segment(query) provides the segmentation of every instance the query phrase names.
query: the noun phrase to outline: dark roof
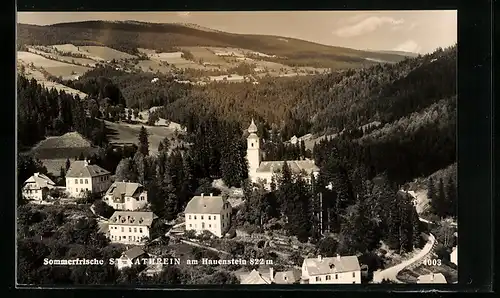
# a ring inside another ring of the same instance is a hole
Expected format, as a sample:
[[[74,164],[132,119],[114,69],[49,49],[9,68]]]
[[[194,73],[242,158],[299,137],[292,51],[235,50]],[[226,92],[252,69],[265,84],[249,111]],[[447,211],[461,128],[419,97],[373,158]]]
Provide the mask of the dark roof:
[[[110,172],[102,168],[97,165],[92,165],[90,164],[86,161],[73,161],[70,166],[66,175],[67,178],[80,177],[94,177],[103,175],[108,174],[110,174]]]
[[[128,250],[123,253],[123,256],[128,258],[128,259],[132,260],[136,258],[145,254],[146,254],[145,251],[140,248],[141,247],[136,246]]]
[[[227,204],[229,208],[231,208],[230,204],[221,196],[211,196],[204,195],[200,196],[194,196],[188,203],[185,209],[185,214],[191,213],[198,214],[220,214],[223,209],[224,204]]]
[[[151,226],[153,220],[158,217],[152,212],[125,211],[115,211],[109,220],[109,224],[116,225],[130,225],[147,226]]]

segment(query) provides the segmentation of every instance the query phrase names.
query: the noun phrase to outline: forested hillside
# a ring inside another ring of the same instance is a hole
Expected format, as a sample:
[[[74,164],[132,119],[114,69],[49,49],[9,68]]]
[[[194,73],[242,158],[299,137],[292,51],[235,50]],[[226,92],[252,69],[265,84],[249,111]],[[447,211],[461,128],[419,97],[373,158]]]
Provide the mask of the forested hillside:
[[[404,56],[392,53],[383,53],[362,51],[345,48],[329,46],[292,38],[286,38],[287,42],[283,42],[283,37],[262,35],[248,35],[202,30],[179,24],[158,24],[135,22],[119,22],[87,21],[85,22],[64,23],[45,26],[19,24],[17,33],[19,46],[28,45],[49,45],[70,43],[76,45],[103,45],[132,54],[138,54],[137,48],[144,48],[167,52],[176,51],[181,47],[195,46],[230,47],[263,52],[269,55],[276,55],[277,57],[267,57],[266,60],[293,66],[306,66],[340,68],[338,67],[356,67],[372,65],[377,63],[364,58],[376,59],[391,62],[403,60]]]

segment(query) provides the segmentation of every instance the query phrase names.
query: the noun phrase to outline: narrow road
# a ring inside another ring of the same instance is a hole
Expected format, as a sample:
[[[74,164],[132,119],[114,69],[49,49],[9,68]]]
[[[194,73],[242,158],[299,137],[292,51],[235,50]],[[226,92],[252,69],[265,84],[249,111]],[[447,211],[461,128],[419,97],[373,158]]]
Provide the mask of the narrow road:
[[[374,272],[373,279],[373,283],[380,283],[383,279],[387,279],[399,283],[403,283],[398,280],[396,276],[400,271],[413,264],[427,257],[429,253],[431,253],[435,245],[436,241],[434,235],[430,234],[428,237],[427,242],[420,252],[416,255],[409,259],[401,263],[383,270]],[[426,220],[421,219],[422,222]]]
[[[220,253],[227,255],[231,255],[230,253],[213,248],[205,245],[190,241],[184,239],[180,239],[181,242],[189,245],[198,247],[209,250]]]

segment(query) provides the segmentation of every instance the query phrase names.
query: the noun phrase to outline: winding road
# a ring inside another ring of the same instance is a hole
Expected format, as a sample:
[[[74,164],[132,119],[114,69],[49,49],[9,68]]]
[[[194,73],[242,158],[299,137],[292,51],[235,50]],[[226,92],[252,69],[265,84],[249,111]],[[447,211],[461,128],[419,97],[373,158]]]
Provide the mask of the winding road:
[[[427,235],[423,234],[427,236],[427,242],[420,252],[416,255],[409,259],[401,263],[383,270],[374,272],[373,277],[373,283],[381,283],[382,279],[387,279],[397,283],[403,283],[396,278],[399,272],[409,266],[413,265],[418,262],[422,261],[432,253],[436,243],[436,240],[433,234]],[[426,220],[420,219],[422,221]]]

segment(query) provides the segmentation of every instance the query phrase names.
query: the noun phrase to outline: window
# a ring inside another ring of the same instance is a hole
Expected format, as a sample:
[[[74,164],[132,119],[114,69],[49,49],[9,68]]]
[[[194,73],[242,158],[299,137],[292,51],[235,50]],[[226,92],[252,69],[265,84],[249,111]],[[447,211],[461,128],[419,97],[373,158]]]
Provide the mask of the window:
[[[137,233],[137,228],[134,228],[134,233]]]
[[[189,227],[192,227],[192,224],[189,224]]]
[[[121,232],[124,232],[124,227],[121,227]]]
[[[326,275],[326,280],[331,280],[331,276],[330,275]]]
[[[211,216],[208,216],[208,219],[211,220]]]
[[[352,275],[354,279],[356,276],[354,271]]]
[[[129,196],[128,198],[127,196],[127,202],[131,201],[130,200]]]
[[[214,220],[216,220],[216,216],[214,216]]]
[[[209,228],[211,228],[211,224],[209,224]]]
[[[129,236],[129,241],[132,241],[132,236]]]
[[[189,215],[188,218],[191,219],[191,215]]]
[[[316,279],[316,281],[321,281],[321,278],[317,276]]]
[[[222,221],[224,218],[224,214],[222,214]]]
[[[78,188],[76,188],[76,192],[78,192]]]
[[[139,228],[140,233],[144,232],[143,231],[142,228]]]
[[[78,184],[78,179],[75,179],[75,184]]]
[[[338,274],[335,274],[335,279],[338,279]]]
[[[223,229],[225,225],[224,224],[223,222],[222,225]]]
[[[83,179],[80,179],[80,184],[83,184]]]
[[[85,179],[85,184],[88,184],[88,179]]]
[[[202,214],[201,216],[201,220],[205,219],[204,218]]]
[[[132,232],[132,228],[129,228],[129,232]]]
[[[195,214],[194,217],[195,221],[197,218]]]

